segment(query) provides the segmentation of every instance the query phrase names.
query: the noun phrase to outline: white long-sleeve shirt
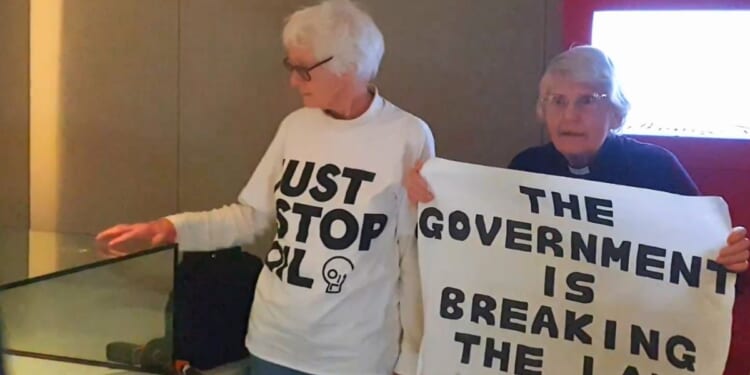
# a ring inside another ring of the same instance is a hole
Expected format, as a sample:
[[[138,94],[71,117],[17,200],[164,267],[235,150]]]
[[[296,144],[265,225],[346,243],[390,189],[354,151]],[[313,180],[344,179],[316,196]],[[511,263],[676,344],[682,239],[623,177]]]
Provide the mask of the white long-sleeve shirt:
[[[183,250],[210,250],[251,242],[276,220],[277,235],[258,281],[246,342],[248,350],[256,357],[310,374],[349,375],[415,374],[422,333],[422,311],[415,235],[416,213],[410,208],[402,183],[403,176],[416,162],[434,156],[434,141],[428,125],[377,95],[365,114],[354,120],[336,120],[318,109],[303,108],[292,113],[282,122],[273,141],[235,204],[207,212],[185,213],[167,217],[177,228],[177,241]]]

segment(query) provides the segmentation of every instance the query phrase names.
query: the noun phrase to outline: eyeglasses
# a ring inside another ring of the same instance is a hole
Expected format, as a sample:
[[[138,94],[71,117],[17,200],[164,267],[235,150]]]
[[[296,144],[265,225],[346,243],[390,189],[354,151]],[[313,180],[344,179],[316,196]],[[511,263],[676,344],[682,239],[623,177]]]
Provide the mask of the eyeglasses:
[[[576,98],[574,102],[574,108],[580,112],[591,112],[597,109],[602,102],[606,101],[609,95],[600,93],[594,93],[592,94],[582,95]],[[564,95],[558,94],[550,94],[543,98],[543,103],[548,111],[556,113],[561,113],[566,110],[570,103],[570,99]]]
[[[283,63],[284,66],[290,73],[293,72],[299,75],[299,77],[305,81],[311,81],[311,77],[310,72],[316,68],[332,60],[334,56],[332,56],[309,67],[294,65],[290,62],[288,57],[284,58]]]

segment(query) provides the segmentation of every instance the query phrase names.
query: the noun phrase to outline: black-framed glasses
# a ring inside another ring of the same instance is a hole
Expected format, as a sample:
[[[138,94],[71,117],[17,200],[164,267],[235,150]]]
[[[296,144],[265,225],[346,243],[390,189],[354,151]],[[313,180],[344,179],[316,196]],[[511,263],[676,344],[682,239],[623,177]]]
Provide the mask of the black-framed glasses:
[[[333,56],[323,60],[309,67],[294,65],[290,62],[288,57],[284,57],[283,63],[285,67],[289,72],[293,72],[299,75],[299,77],[305,81],[311,81],[311,77],[310,72],[316,68],[332,60]]]

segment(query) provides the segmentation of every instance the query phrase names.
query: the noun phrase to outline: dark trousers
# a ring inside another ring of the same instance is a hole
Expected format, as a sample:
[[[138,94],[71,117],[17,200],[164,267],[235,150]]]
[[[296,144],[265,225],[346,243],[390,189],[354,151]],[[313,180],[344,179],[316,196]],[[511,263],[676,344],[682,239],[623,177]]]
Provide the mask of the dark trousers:
[[[245,339],[250,310],[258,277],[264,264],[258,257],[242,252],[240,247],[208,252],[185,252],[177,270],[171,306],[173,323],[168,325],[174,326],[174,359],[185,360],[198,369],[208,369],[246,358],[248,353],[245,347]]]
[[[250,363],[245,374],[246,375],[310,375],[310,374],[299,371],[282,366],[253,356],[250,360]]]

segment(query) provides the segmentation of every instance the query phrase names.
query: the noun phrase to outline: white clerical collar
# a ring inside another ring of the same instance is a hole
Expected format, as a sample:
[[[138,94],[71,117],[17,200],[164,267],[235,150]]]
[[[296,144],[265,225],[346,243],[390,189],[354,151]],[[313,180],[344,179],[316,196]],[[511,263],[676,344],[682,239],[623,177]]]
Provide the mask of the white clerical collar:
[[[580,168],[575,168],[571,166],[568,166],[569,171],[574,175],[579,176],[587,175],[591,172],[590,171],[589,167],[587,166]]]

